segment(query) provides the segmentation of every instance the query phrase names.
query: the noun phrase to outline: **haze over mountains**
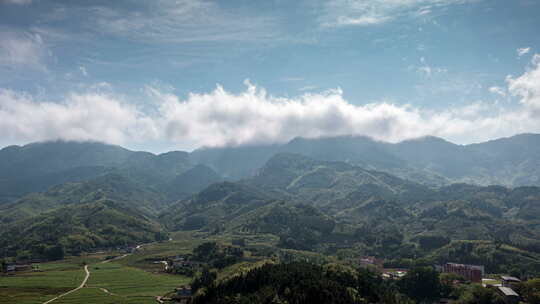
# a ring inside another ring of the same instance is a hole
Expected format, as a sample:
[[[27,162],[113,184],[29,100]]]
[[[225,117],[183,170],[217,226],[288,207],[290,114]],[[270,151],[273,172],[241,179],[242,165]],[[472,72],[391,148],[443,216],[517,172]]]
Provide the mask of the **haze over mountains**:
[[[319,160],[345,162],[365,168],[391,173],[397,176],[428,185],[442,185],[459,182],[483,185],[497,184],[511,187],[540,184],[540,134],[522,134],[511,137],[470,145],[457,145],[436,137],[426,137],[393,144],[376,141],[366,137],[340,137],[313,139],[297,138],[285,144],[198,149],[192,152],[170,152],[157,155],[146,152],[134,152],[118,146],[87,142],[52,142],[36,143],[23,146],[11,146],[0,150],[0,201],[8,201],[30,192],[43,191],[52,185],[86,180],[112,172],[120,172],[148,185],[158,186],[159,190],[167,190],[173,199],[193,193],[220,179],[236,180],[252,176],[274,155],[280,153],[295,153]]]

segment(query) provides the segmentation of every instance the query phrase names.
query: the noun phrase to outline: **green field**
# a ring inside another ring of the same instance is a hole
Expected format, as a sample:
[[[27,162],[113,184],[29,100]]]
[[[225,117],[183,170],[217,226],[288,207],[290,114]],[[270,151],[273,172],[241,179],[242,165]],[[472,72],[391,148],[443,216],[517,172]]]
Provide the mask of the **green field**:
[[[54,303],[156,303],[155,297],[168,293],[176,287],[189,283],[190,278],[177,275],[171,275],[157,272],[162,269],[162,265],[153,264],[149,259],[186,252],[186,248],[191,248],[186,241],[147,245],[136,253],[110,263],[101,263],[106,255],[98,255],[82,257],[73,257],[57,262],[43,263],[39,266],[42,272],[25,272],[7,276],[0,276],[0,303],[36,304],[44,302],[79,286],[85,275],[83,268],[84,263],[89,264],[90,277],[85,287],[53,302]]]
[[[175,275],[155,274],[139,269],[122,265],[118,263],[108,263],[104,264],[95,264],[89,267],[91,274],[88,282],[87,287],[60,299],[54,303],[155,303],[155,297],[166,293],[181,285],[189,283],[189,279],[185,277]]]
[[[16,303],[20,304],[41,303],[58,295],[79,286],[85,275],[83,268],[78,261],[66,260],[67,261],[48,263],[42,264],[40,267],[43,272],[30,272],[18,274],[11,276],[0,276],[0,303]]]
[[[210,240],[227,243],[234,237],[227,238],[222,236],[218,238],[197,239],[188,233],[179,234],[173,236],[176,240],[167,242],[147,244],[133,253],[121,258],[104,263],[106,256],[123,256],[120,252],[111,252],[80,257],[71,257],[62,261],[45,263],[40,265],[41,272],[31,272],[17,273],[11,276],[0,276],[0,303],[40,304],[79,286],[85,275],[83,268],[86,263],[90,272],[90,277],[85,287],[70,294],[56,300],[51,304],[106,303],[104,304],[156,303],[156,296],[162,296],[171,292],[177,287],[189,284],[192,279],[184,276],[162,273],[163,265],[155,262],[173,256],[189,253],[202,242]],[[249,254],[247,260],[227,267],[221,271],[219,277],[223,279],[261,265],[269,261],[262,257],[253,257]],[[263,247],[270,246],[266,237],[245,237],[252,246]]]

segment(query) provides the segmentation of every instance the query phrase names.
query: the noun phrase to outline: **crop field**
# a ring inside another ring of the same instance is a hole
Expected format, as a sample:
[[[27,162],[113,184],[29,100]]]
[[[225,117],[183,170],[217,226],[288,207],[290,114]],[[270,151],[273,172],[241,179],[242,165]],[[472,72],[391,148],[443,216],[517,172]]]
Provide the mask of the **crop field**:
[[[135,253],[117,261],[119,263],[123,265],[142,269],[153,272],[160,270],[164,267],[160,265],[153,264],[152,261],[165,259],[167,257],[190,253],[192,249],[202,242],[201,240],[195,240],[190,237],[186,237],[178,240],[160,243],[154,243],[144,246]]]
[[[86,287],[74,293],[64,297],[54,302],[60,304],[90,303],[155,303],[155,297],[171,291],[176,287],[189,283],[189,279],[185,277],[176,275],[154,274],[143,270],[125,266],[114,262],[103,264],[94,264],[89,267],[91,274]]]
[[[29,272],[21,273],[11,276],[0,276],[0,303],[16,303],[20,304],[41,303],[57,295],[65,292],[78,286],[86,274],[78,260],[66,260],[66,261],[47,263],[40,265],[41,272]]]
[[[160,244],[150,244],[136,253],[119,260],[106,263],[102,263],[106,255],[97,255],[81,257],[71,257],[61,261],[40,264],[40,272],[23,272],[7,276],[0,276],[0,303],[37,304],[42,303],[79,286],[85,277],[85,273],[83,267],[84,263],[89,264],[90,277],[85,287],[77,291],[56,300],[50,304],[74,303],[156,303],[155,297],[168,293],[176,287],[189,283],[190,279],[182,276],[157,273],[164,266],[153,264],[149,260],[157,257],[176,254],[184,252],[185,248],[191,248],[187,242],[169,242]]]

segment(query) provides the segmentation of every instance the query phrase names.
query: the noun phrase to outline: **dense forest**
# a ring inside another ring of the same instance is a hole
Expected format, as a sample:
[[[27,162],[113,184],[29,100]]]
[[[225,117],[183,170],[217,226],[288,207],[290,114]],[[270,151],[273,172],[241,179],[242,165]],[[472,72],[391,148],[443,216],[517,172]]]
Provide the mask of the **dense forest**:
[[[353,304],[376,303],[394,304],[433,303],[441,298],[452,300],[455,304],[475,304],[479,303],[500,304],[506,303],[504,298],[493,288],[485,288],[481,285],[468,282],[461,276],[450,273],[440,273],[430,267],[417,267],[412,269],[404,276],[398,280],[383,280],[379,274],[362,268],[358,269],[337,264],[316,265],[304,262],[267,264],[223,281],[217,281],[215,274],[205,269],[192,283],[192,287],[195,292],[194,304],[263,303],[320,303]],[[513,285],[527,303],[540,303],[540,280],[536,279]]]

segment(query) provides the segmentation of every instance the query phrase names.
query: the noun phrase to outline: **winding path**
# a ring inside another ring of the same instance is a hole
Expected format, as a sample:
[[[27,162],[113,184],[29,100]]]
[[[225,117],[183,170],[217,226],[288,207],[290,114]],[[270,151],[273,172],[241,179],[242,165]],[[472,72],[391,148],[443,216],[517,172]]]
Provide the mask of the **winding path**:
[[[74,292],[84,287],[89,278],[90,274],[89,270],[88,269],[88,265],[85,265],[84,269],[86,273],[86,275],[80,286],[56,297],[45,302],[42,304],[48,304],[58,299]]]
[[[88,269],[88,265],[85,265],[84,269],[86,273],[86,275],[80,286],[56,297],[47,301],[41,304],[48,304],[60,298],[77,291],[85,286],[88,280],[90,275],[90,271]],[[133,253],[129,253],[122,255],[109,260],[102,261],[101,263],[106,263],[124,258],[127,256],[132,254]],[[136,249],[139,249],[146,245],[153,244],[151,243],[146,243],[148,244],[143,244],[136,246]],[[102,288],[101,289],[101,290],[108,294],[115,295],[106,289]]]

